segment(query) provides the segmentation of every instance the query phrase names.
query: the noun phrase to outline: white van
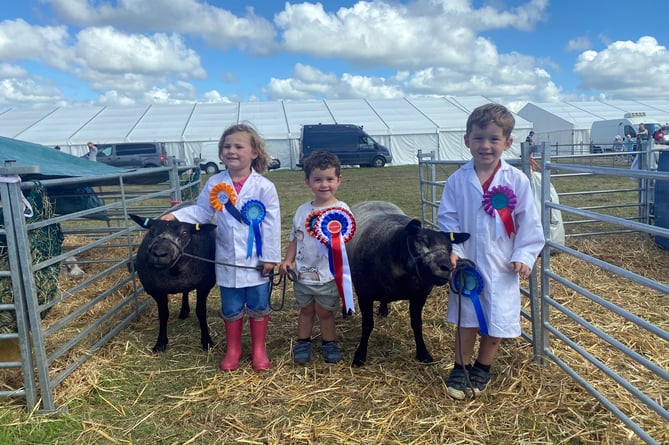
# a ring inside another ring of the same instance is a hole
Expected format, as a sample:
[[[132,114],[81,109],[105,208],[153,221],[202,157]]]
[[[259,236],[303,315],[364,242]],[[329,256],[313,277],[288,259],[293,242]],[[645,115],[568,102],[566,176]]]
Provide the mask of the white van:
[[[214,142],[206,142],[201,145],[200,151],[195,153],[195,163],[199,165],[201,170],[208,174],[214,174],[225,168],[224,165],[220,160],[218,154],[218,141]]]
[[[643,122],[648,131],[649,136],[652,136],[655,131],[662,127],[656,120],[648,117],[645,112],[636,112],[632,113],[625,113],[622,119],[615,119],[595,121],[592,124],[590,136],[590,153],[596,153],[609,152],[614,151],[613,146],[615,138],[618,135],[624,139],[627,134],[631,134],[632,140],[636,141],[637,131],[639,124]]]

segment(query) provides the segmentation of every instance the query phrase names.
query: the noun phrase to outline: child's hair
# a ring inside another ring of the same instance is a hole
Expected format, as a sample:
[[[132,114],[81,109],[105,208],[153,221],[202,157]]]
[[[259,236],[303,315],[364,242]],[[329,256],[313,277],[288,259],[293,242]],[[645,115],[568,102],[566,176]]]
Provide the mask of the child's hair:
[[[336,176],[340,176],[341,166],[339,158],[334,153],[323,151],[314,151],[304,161],[304,170],[306,179],[309,179],[311,172],[315,169],[323,170],[334,167]]]
[[[466,130],[467,134],[470,134],[474,125],[480,128],[486,128],[489,124],[493,123],[502,128],[504,137],[510,137],[515,124],[515,119],[510,111],[505,107],[501,105],[493,103],[489,103],[478,107],[474,109],[468,118],[466,126]]]
[[[264,173],[268,170],[268,166],[271,158],[270,157],[266,150],[264,140],[252,125],[245,123],[230,126],[224,131],[219,141],[218,148],[218,154],[220,159],[222,153],[225,140],[226,137],[237,132],[244,132],[249,134],[252,148],[258,153],[258,157],[252,161],[252,168],[259,173]]]

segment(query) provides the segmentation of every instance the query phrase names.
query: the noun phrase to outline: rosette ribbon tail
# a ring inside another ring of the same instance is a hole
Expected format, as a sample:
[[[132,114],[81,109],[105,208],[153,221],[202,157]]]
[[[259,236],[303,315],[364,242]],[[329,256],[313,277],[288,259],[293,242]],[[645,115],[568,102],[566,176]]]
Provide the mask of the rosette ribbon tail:
[[[249,232],[247,246],[247,258],[250,258],[252,256],[254,241],[258,258],[262,256],[262,237],[260,229],[260,221],[256,220],[252,220],[249,226]]]
[[[342,313],[344,317],[353,314],[355,311],[354,307],[352,286],[350,268],[344,242],[340,233],[331,234],[329,245],[330,247],[329,256],[331,271],[333,273],[342,304]]]
[[[483,312],[481,304],[479,297],[479,293],[475,290],[469,291],[464,294],[471,298],[475,311],[478,320],[480,332],[481,336],[488,336],[487,324]]]
[[[513,220],[513,216],[509,210],[509,206],[501,209],[497,209],[497,212],[504,226],[504,230],[509,238],[515,231],[515,228]]]

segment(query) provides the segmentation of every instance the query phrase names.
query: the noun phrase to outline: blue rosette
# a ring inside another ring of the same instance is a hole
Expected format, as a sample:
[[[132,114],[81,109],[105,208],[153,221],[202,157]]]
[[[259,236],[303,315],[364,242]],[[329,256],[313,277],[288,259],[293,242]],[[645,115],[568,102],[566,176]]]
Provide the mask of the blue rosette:
[[[247,247],[247,259],[252,256],[254,242],[256,247],[256,253],[258,257],[262,257],[262,238],[260,229],[260,225],[266,216],[266,208],[262,202],[257,200],[249,200],[244,205],[241,210],[243,222],[249,225],[249,231]]]
[[[459,259],[456,268],[453,272],[450,283],[451,290],[456,293],[471,298],[479,324],[480,332],[482,336],[488,336],[487,324],[483,312],[479,296],[483,289],[484,285],[483,280],[475,265],[472,261],[464,259]]]

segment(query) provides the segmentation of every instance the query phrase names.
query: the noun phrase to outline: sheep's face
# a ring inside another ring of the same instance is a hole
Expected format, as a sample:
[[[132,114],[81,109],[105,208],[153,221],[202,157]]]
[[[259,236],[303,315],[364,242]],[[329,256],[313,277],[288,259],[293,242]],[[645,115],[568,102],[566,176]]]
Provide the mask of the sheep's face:
[[[183,251],[191,240],[191,225],[174,221],[155,220],[151,225],[149,233],[146,235],[147,239],[147,262],[153,267],[160,269],[171,267],[178,262],[181,257]]]
[[[463,233],[446,233],[428,229],[424,229],[420,227],[420,223],[415,220],[406,226],[407,234],[407,241],[410,255],[412,256],[421,278],[439,286],[445,285],[449,281],[451,269],[450,259],[450,255],[452,251],[452,244],[462,242],[469,238],[469,234]]]

